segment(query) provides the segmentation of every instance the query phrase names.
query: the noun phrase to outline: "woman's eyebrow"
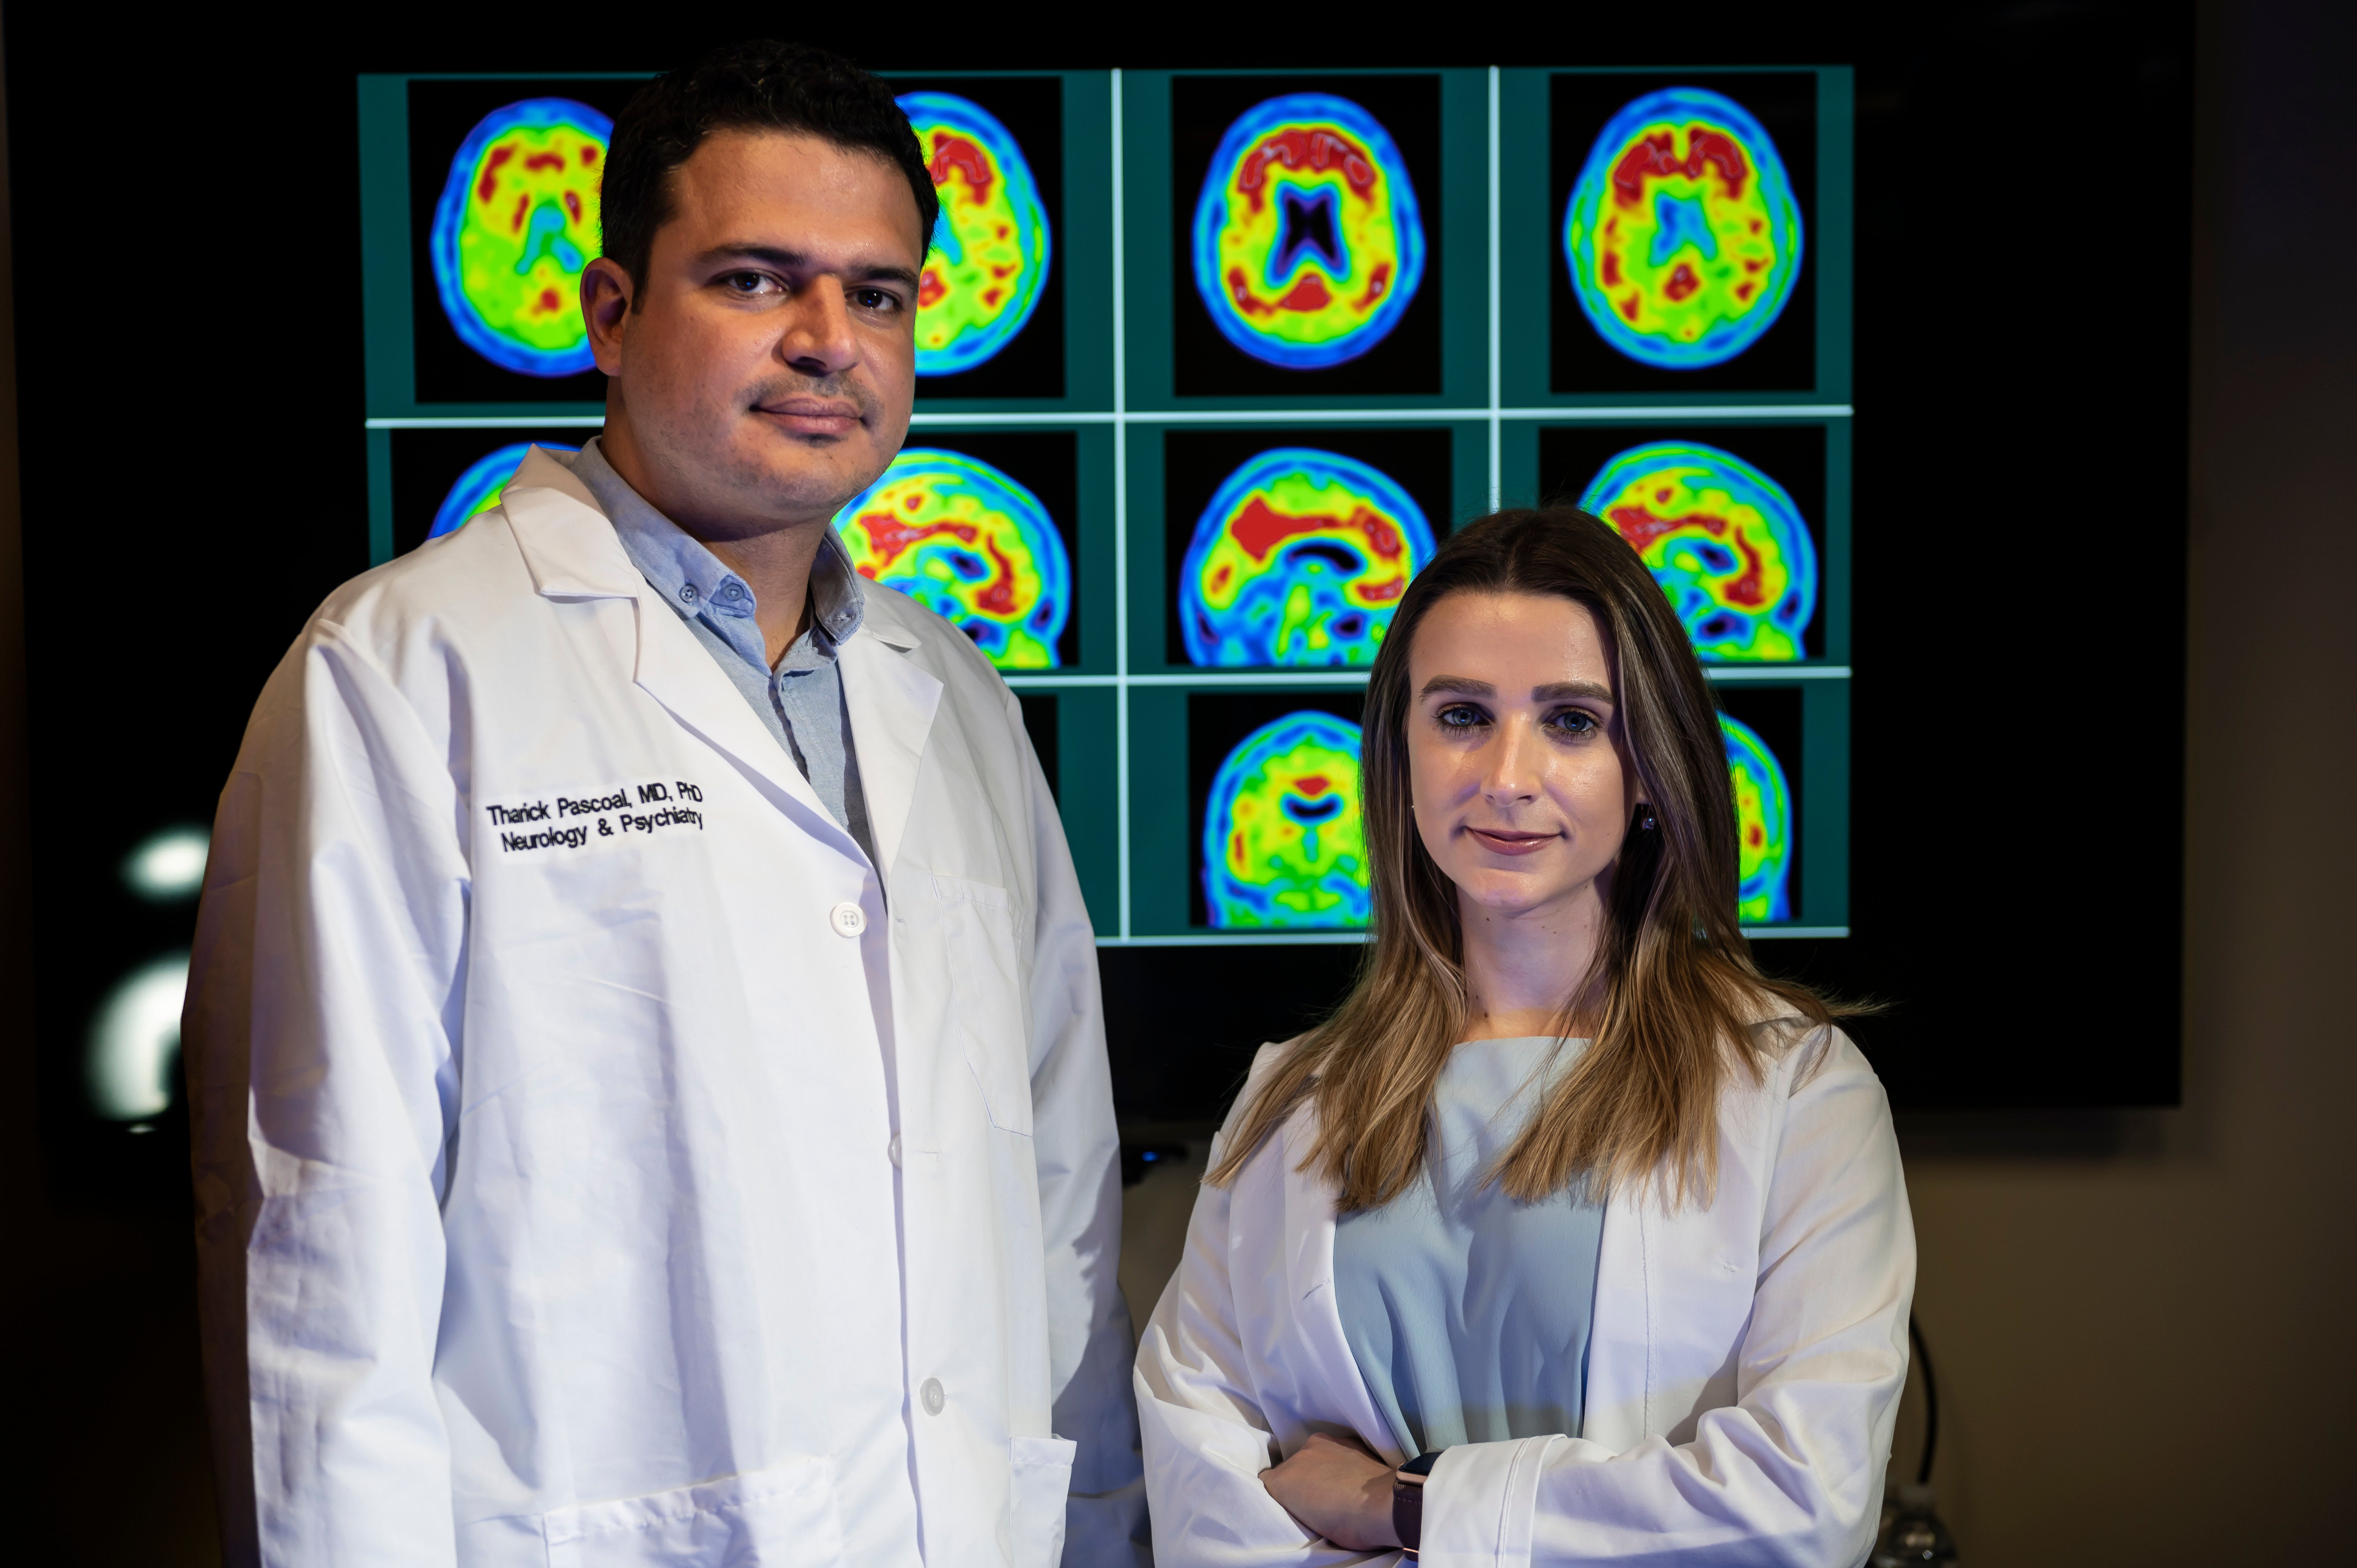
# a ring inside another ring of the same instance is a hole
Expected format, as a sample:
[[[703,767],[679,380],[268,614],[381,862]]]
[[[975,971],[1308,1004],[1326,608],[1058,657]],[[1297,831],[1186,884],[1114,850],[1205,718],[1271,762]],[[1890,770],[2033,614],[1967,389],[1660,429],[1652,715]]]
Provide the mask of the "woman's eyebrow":
[[[1614,702],[1613,693],[1609,687],[1596,682],[1573,681],[1553,683],[1532,688],[1533,702],[1543,703],[1578,697],[1600,700],[1608,703]]]
[[[1438,675],[1427,682],[1420,694],[1426,696],[1444,693],[1472,696],[1495,696],[1495,687],[1489,682],[1467,677]]]

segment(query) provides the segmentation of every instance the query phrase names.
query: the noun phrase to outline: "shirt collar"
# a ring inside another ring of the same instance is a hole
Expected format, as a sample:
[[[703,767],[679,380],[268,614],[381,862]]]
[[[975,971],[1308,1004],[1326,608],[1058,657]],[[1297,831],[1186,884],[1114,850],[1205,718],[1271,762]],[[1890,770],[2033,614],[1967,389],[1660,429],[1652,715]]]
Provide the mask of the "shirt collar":
[[[751,588],[698,541],[640,497],[604,457],[597,437],[568,459],[573,472],[591,492],[614,526],[626,552],[651,585],[683,613],[751,624],[758,604]],[[858,630],[864,619],[864,596],[859,577],[834,530],[829,527],[813,559],[809,585],[813,632],[838,646]]]

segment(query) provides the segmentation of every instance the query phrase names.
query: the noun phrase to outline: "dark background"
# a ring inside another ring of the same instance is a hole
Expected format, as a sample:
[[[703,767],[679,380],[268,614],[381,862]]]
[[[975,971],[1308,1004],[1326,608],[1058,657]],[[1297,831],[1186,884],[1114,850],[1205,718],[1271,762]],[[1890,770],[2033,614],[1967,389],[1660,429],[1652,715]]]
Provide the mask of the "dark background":
[[[1693,442],[1714,446],[1744,458],[1783,487],[1798,508],[1815,550],[1817,567],[1816,601],[1802,639],[1806,657],[1822,658],[1830,565],[1824,532],[1825,435],[1823,426],[1739,424],[1710,425],[1670,423],[1647,425],[1575,424],[1542,427],[1539,437],[1539,497],[1545,503],[1575,505],[1603,467],[1622,451],[1658,442]]]
[[[1181,396],[1287,395],[1329,396],[1371,393],[1438,393],[1442,389],[1440,286],[1444,234],[1440,182],[1440,84],[1437,76],[1304,76],[1224,78],[1179,77],[1171,83],[1175,392]],[[1317,370],[1288,370],[1252,357],[1232,346],[1213,322],[1196,287],[1193,257],[1194,214],[1213,157],[1231,124],[1246,110],[1275,96],[1310,91],[1329,93],[1356,102],[1385,128],[1407,166],[1426,239],[1426,265],[1417,292],[1391,331],[1365,353],[1339,364]]]
[[[442,308],[431,259],[431,236],[436,209],[450,175],[453,157],[479,120],[494,110],[526,97],[566,97],[616,118],[640,81],[594,80],[550,81],[420,81],[409,83],[412,287],[415,345],[415,394],[419,403],[540,403],[573,401],[604,403],[607,379],[594,368],[566,377],[539,377],[514,372],[493,364],[462,343]],[[350,294],[355,314],[360,305],[356,270]],[[350,189],[349,174],[334,188]],[[353,119],[348,103],[341,122]],[[356,163],[356,138],[350,143]]]
[[[1706,73],[1559,75],[1551,81],[1550,225],[1547,231],[1553,391],[1561,393],[1608,392],[1811,391],[1815,385],[1817,169],[1816,81],[1813,75],[1776,73],[1715,75]],[[1749,110],[1774,141],[1802,216],[1803,263],[1786,304],[1774,323],[1745,350],[1720,364],[1690,370],[1671,370],[1640,363],[1613,349],[1593,329],[1570,285],[1562,240],[1566,209],[1571,190],[1600,132],[1623,106],[1646,94],[1674,85],[1718,91]],[[1861,115],[1858,159],[1860,208],[1867,206],[1867,130]],[[1851,63],[1846,54],[1831,62]]]
[[[1327,427],[1257,427],[1248,430],[1203,430],[1178,427],[1164,432],[1165,453],[1166,656],[1174,666],[1189,663],[1177,603],[1181,571],[1199,521],[1219,489],[1238,467],[1260,453],[1288,446],[1323,450],[1362,461],[1397,482],[1422,509],[1436,543],[1449,532],[1452,511],[1452,436],[1448,428]]]
[[[1361,722],[1365,696],[1360,689],[1349,688],[1292,692],[1191,693],[1188,698],[1189,821],[1191,832],[1189,914],[1192,925],[1209,929],[1208,903],[1203,886],[1202,836],[1212,779],[1226,758],[1254,729],[1291,714],[1309,710],[1332,714],[1356,725]]]
[[[1049,225],[1049,272],[1028,323],[992,358],[967,371],[950,375],[920,377],[916,387],[920,404],[927,398],[1006,397],[1061,397],[1066,389],[1065,252],[1060,79],[1050,77],[988,80],[913,77],[890,81],[896,94],[930,91],[956,94],[980,105],[1001,122],[1020,145]]]

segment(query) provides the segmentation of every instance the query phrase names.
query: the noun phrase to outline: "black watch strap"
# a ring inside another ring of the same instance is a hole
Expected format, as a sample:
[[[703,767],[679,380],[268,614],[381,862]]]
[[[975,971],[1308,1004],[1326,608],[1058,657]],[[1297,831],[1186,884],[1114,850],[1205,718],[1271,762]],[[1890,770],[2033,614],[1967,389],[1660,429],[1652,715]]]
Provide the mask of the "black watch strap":
[[[1422,1453],[1394,1472],[1392,1509],[1394,1532],[1404,1550],[1413,1557],[1420,1549],[1424,1492],[1426,1480],[1442,1450],[1435,1449]]]

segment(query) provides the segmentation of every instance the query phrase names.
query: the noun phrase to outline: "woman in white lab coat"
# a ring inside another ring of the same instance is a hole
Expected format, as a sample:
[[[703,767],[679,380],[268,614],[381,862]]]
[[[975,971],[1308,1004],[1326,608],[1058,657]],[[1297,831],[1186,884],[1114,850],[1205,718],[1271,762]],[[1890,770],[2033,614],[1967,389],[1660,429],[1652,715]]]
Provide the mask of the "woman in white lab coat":
[[[1324,1026],[1260,1054],[1214,1150],[1180,1265],[1147,1326],[1135,1368],[1157,1560],[1166,1568],[1333,1563],[1411,1547],[1436,1566],[1616,1562],[1856,1565],[1869,1552],[1903,1374],[1915,1256],[1898,1153],[1881,1086],[1816,995],[1756,971],[1738,923],[1738,830],[1712,692],[1672,607],[1620,536],[1584,513],[1500,513],[1450,537],[1405,593],[1369,682],[1362,768],[1375,927],[1357,988]]]

